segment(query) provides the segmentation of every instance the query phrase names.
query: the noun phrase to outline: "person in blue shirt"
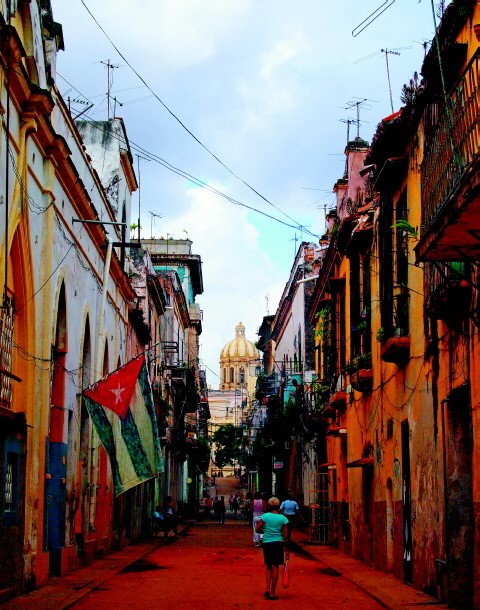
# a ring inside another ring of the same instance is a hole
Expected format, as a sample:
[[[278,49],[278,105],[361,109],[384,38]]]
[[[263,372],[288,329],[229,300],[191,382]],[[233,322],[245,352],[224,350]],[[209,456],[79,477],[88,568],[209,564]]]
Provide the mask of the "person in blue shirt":
[[[263,514],[256,525],[256,531],[259,532],[263,529],[263,539],[262,546],[264,558],[266,581],[266,590],[264,594],[265,599],[277,599],[276,594],[276,588],[278,580],[279,566],[284,564],[285,559],[288,559],[288,549],[286,545],[288,520],[284,515],[280,514],[280,499],[273,497],[268,500],[267,507],[268,511]]]
[[[300,509],[298,504],[293,498],[289,492],[287,499],[282,502],[280,506],[280,512],[288,519],[287,536],[287,544],[289,544],[291,539],[291,534],[293,526],[296,524],[297,520],[300,515]]]

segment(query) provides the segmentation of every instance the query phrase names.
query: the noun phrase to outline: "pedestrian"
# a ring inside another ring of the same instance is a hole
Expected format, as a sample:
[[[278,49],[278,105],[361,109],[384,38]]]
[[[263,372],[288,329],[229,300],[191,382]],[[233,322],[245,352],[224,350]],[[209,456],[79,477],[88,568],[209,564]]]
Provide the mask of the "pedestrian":
[[[175,513],[173,500],[171,496],[166,496],[164,501],[163,510],[164,536],[166,539],[171,529],[176,537],[177,535],[177,518]]]
[[[217,507],[217,512],[218,524],[223,525],[225,524],[225,517],[226,509],[224,496],[221,496],[216,505]]]
[[[287,499],[282,502],[280,506],[280,512],[288,519],[287,538],[287,544],[289,544],[291,540],[291,534],[293,526],[295,525],[300,514],[300,509],[298,504],[292,497],[291,493],[288,492]]]
[[[229,499],[229,503],[230,511],[234,510],[233,509],[233,495],[230,495]]]
[[[164,529],[164,521],[163,516],[160,505],[158,505],[153,512],[152,520],[153,524],[153,530],[155,537],[159,531]]]
[[[280,499],[273,497],[268,500],[267,507],[269,510],[262,515],[256,526],[256,531],[259,532],[263,527],[263,541],[262,545],[264,558],[266,583],[266,590],[264,594],[265,599],[273,600],[277,599],[276,594],[276,588],[278,580],[279,568],[289,557],[289,551],[286,543],[288,519],[284,515],[280,514]]]
[[[254,498],[252,505],[252,513],[253,535],[253,541],[256,548],[260,547],[263,536],[261,533],[256,531],[256,525],[261,518],[266,509],[266,502],[262,498],[260,492],[256,492]]]
[[[232,508],[234,515],[234,519],[238,519],[238,511],[240,504],[238,496],[236,493],[232,501]]]

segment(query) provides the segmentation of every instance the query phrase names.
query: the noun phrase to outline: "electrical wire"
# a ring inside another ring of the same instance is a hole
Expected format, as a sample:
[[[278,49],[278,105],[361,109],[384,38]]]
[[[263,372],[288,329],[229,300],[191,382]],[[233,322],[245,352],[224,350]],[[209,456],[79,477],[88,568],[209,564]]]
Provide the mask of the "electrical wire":
[[[233,176],[268,204],[277,210],[303,230],[308,233],[307,228],[295,221],[295,220],[274,204],[253,187],[234,172],[197,137],[163,101],[159,96],[149,85],[128,60],[111,38],[87,6],[84,0],[81,0],[81,2],[95,23],[102,32],[118,54],[125,62],[136,76],[151,93],[154,97],[191,137],[209,154],[223,167]]]
[[[175,166],[156,154],[151,152],[129,139],[129,144],[131,149],[145,157],[147,160],[152,161],[160,165],[166,169],[188,180],[197,186],[206,190],[224,199],[237,206],[246,208],[280,224],[289,228],[298,229],[315,238],[319,236],[300,225],[292,225],[259,209],[244,203],[224,193],[206,182]],[[104,121],[97,121],[87,114],[85,116],[90,119],[92,125],[103,133],[107,133],[102,125]],[[111,133],[109,135],[120,142],[124,143],[123,138]]]

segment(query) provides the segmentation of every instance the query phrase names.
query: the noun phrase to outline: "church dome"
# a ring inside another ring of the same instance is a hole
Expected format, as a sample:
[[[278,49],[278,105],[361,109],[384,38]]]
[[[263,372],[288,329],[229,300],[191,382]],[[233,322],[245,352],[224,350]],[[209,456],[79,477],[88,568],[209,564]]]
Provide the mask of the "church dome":
[[[235,327],[236,334],[235,338],[227,343],[221,351],[220,360],[243,359],[259,359],[260,357],[259,353],[255,346],[252,342],[245,338],[245,327],[241,322]]]

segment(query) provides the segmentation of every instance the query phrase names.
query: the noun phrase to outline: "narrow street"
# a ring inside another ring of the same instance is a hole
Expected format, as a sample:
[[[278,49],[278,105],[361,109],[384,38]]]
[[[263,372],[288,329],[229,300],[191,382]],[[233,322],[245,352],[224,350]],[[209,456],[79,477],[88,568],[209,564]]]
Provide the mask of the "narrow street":
[[[277,588],[278,600],[268,601],[263,599],[264,585],[264,571],[261,549],[254,548],[252,541],[252,531],[246,520],[235,521],[228,511],[226,525],[220,526],[213,519],[195,524],[176,539],[172,537],[148,555],[135,562],[92,591],[72,607],[77,608],[185,608],[187,604],[192,608],[264,608],[273,604],[278,608],[290,608],[296,605],[302,608],[320,608],[327,609],[350,608],[370,610],[383,607],[353,583],[319,561],[298,550],[291,553],[291,581],[289,589]]]

